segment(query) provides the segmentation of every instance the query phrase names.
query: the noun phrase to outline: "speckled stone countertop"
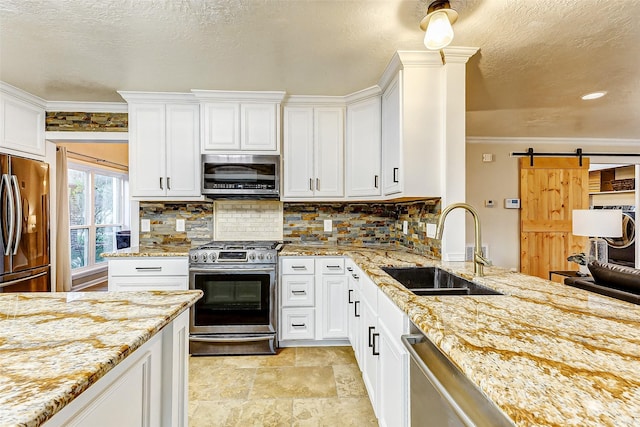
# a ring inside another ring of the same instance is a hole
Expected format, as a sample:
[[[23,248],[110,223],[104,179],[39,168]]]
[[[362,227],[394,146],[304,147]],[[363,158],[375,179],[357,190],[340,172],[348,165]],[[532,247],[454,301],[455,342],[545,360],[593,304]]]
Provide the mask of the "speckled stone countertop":
[[[546,280],[494,267],[486,268],[484,278],[473,278],[473,264],[460,262],[448,263],[426,258],[395,247],[370,247],[285,245],[279,256],[349,256],[465,374],[519,426],[640,426],[640,306],[599,295]],[[437,266],[499,291],[505,295],[463,296],[415,296],[381,270],[381,266],[415,266]]]
[[[101,256],[105,258],[116,258],[139,257],[188,257],[190,246],[184,245],[186,246],[170,247],[132,247],[123,249],[113,252],[102,253]]]
[[[201,291],[176,291],[172,292],[128,292],[26,293],[0,294],[0,426],[40,426],[153,336],[157,332],[196,302],[202,295]]]

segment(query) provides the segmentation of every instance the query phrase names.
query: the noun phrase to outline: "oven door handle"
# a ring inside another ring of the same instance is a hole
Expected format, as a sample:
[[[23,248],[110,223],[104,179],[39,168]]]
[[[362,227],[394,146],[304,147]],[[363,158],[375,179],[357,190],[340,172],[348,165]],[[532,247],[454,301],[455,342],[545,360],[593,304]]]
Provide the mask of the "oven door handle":
[[[274,339],[274,335],[267,335],[263,336],[253,336],[225,337],[221,337],[217,338],[213,337],[208,337],[190,336],[189,341],[200,342],[225,343],[226,342],[245,342],[264,341],[268,341]]]
[[[189,271],[193,273],[230,273],[239,274],[247,272],[253,272],[270,273],[275,271],[275,267],[273,268],[250,268],[228,269],[204,268],[206,269],[190,268]]]

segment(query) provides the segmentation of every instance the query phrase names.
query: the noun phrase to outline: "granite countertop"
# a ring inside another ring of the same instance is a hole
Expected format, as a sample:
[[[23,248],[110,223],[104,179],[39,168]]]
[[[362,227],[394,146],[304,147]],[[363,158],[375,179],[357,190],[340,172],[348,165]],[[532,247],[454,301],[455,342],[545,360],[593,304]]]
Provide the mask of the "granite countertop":
[[[485,268],[485,277],[473,278],[473,263],[442,262],[417,255],[407,250],[385,247],[325,246],[285,245],[279,256],[349,256],[465,374],[519,426],[640,426],[640,306],[549,281],[495,267]],[[415,296],[381,270],[380,266],[415,266],[437,266],[499,291],[505,295],[461,296]]]
[[[105,258],[150,257],[188,257],[191,247],[187,245],[182,246],[177,246],[167,247],[157,246],[151,247],[137,246],[118,250],[115,252],[102,253],[101,256]]]
[[[0,426],[36,426],[41,425],[143,344],[201,297],[201,291],[174,291],[170,292],[128,292],[14,293],[0,294]]]

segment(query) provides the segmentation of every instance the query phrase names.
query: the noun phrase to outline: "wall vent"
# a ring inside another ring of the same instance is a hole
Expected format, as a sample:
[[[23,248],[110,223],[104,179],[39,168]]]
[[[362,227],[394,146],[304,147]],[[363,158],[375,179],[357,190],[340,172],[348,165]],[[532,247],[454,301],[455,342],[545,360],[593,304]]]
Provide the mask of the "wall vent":
[[[465,260],[468,261],[473,261],[473,259],[474,245],[466,245],[465,250]],[[485,258],[489,259],[489,253],[488,246],[483,244],[482,247],[482,254]]]

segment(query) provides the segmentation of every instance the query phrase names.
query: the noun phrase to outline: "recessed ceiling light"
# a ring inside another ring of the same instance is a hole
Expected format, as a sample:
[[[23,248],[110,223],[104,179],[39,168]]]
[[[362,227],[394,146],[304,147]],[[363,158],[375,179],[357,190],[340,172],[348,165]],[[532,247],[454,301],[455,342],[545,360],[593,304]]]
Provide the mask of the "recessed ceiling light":
[[[605,91],[599,91],[597,92],[589,93],[582,96],[581,99],[584,100],[591,100],[600,98],[606,95],[607,92]]]

